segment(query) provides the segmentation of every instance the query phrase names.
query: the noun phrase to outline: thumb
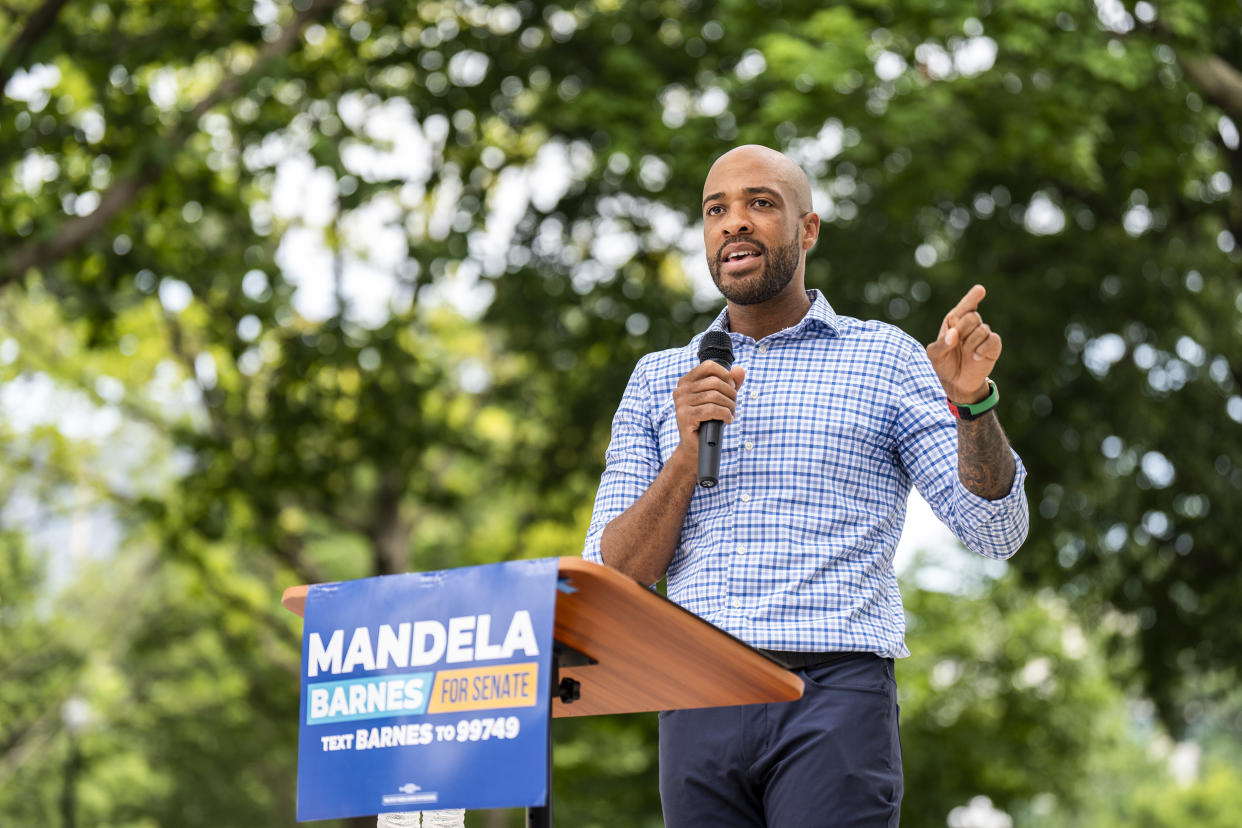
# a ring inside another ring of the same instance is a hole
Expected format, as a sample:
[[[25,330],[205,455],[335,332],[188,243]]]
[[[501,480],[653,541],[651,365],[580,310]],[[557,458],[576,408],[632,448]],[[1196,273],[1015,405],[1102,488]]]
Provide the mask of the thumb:
[[[730,373],[734,381],[735,387],[740,387],[745,377],[745,368],[741,366],[734,366],[730,369]]]
[[[936,340],[926,346],[926,350],[929,357],[933,360],[940,358],[956,344],[958,339],[956,328],[948,325],[941,333]]]

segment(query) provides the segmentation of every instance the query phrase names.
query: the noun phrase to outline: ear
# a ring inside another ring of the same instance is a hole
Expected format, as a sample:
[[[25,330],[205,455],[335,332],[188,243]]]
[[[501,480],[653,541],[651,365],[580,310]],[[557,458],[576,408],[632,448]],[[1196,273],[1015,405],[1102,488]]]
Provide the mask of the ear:
[[[815,212],[809,212],[801,217],[800,221],[802,233],[801,234],[801,249],[808,251],[815,246],[817,241],[820,228],[820,217]]]

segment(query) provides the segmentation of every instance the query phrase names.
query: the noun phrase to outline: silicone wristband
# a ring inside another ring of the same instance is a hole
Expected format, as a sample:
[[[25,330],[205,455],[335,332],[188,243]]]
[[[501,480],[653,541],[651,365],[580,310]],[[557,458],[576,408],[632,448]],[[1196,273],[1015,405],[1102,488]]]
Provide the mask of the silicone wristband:
[[[947,401],[948,407],[955,418],[963,420],[972,420],[977,418],[996,407],[999,401],[999,393],[996,385],[990,378],[986,380],[991,392],[981,401],[969,404],[955,403],[950,400]]]

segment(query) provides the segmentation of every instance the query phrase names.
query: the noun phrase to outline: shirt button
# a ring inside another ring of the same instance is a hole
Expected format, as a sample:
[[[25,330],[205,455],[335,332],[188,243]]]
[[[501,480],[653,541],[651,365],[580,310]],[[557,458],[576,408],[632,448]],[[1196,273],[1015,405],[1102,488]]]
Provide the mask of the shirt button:
[[[740,497],[741,501],[745,503],[750,501],[751,497],[749,493],[742,493]]]
[[[758,352],[761,354],[765,354],[768,352],[769,346],[766,344],[758,346]]]
[[[752,389],[749,394],[750,399],[756,399],[759,395],[758,389]]]
[[[753,441],[747,440],[744,444],[744,448],[748,451],[753,450],[754,446]]]
[[[743,547],[739,547],[736,552],[740,555],[745,555],[747,550]]]
[[[734,598],[731,603],[732,607],[736,609],[741,607],[741,603],[740,599]]]

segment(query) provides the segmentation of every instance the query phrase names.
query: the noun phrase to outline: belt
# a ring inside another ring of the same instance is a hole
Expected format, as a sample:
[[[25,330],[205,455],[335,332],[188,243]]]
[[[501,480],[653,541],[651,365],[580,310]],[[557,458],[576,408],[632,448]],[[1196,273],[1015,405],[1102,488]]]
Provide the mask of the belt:
[[[811,652],[779,651],[756,648],[759,652],[791,669],[807,668],[869,654],[855,651]]]

